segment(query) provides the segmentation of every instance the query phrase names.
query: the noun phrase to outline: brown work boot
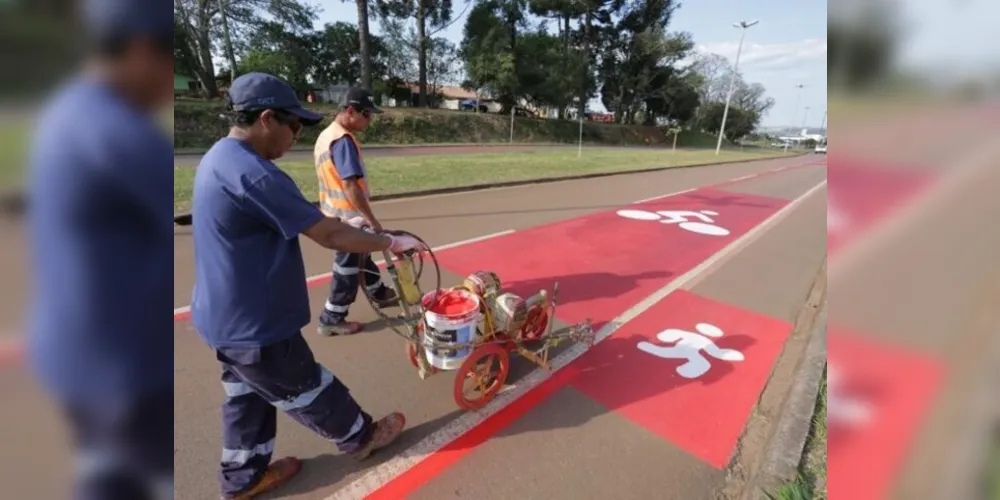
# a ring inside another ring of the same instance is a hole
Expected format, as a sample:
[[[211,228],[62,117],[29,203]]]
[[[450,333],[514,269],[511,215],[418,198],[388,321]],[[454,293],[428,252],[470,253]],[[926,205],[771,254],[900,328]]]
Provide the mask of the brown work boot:
[[[358,460],[363,460],[370,456],[373,452],[390,444],[401,434],[405,426],[405,416],[399,412],[394,412],[378,421],[373,423],[374,428],[368,442],[356,451],[348,454]]]
[[[301,463],[297,458],[291,457],[285,457],[271,463],[266,470],[258,482],[251,487],[243,491],[236,493],[223,494],[220,500],[251,500],[257,496],[274,489],[285,483],[299,472],[301,468]]]
[[[321,323],[317,329],[318,333],[325,336],[353,335],[359,332],[363,329],[363,325],[360,323],[343,320],[336,323],[329,324]]]
[[[393,289],[384,286],[371,296],[380,309],[390,307],[397,306],[399,301],[399,296]]]

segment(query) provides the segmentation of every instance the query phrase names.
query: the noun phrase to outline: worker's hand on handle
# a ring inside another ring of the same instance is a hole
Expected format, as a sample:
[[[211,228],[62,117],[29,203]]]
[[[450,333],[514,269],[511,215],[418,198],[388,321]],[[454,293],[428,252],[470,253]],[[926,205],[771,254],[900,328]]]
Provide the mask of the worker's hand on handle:
[[[344,222],[349,225],[358,229],[367,230],[372,229],[368,222],[364,217],[360,216],[356,216],[345,221]],[[373,231],[376,232],[381,232],[379,231]]]
[[[426,250],[425,245],[417,239],[412,236],[405,234],[398,234],[394,235],[389,235],[392,239],[389,249],[392,252],[398,254],[413,250]]]

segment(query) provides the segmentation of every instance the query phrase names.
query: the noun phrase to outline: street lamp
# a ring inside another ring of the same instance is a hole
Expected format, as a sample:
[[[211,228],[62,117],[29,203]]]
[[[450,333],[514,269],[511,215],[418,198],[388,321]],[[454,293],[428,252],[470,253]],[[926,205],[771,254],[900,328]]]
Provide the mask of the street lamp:
[[[799,84],[794,87],[798,90],[797,97],[795,107],[795,111],[793,115],[793,118],[790,124],[791,127],[794,127],[794,122],[797,117],[798,108],[800,103],[801,97],[801,92],[805,85],[803,84]],[[787,152],[789,144],[786,141],[785,144],[784,151]]]
[[[734,64],[734,69],[731,78],[729,90],[726,98],[723,115],[718,138],[715,155],[719,155],[724,134],[726,122],[728,115],[728,111],[735,86],[735,82],[738,74],[738,66],[745,34],[748,28],[758,24],[758,19],[750,22],[742,21],[733,24],[734,27],[741,29],[741,35],[737,53]]]
[[[808,119],[808,114],[810,109],[809,105],[804,108],[804,115],[802,124],[802,128],[806,128],[807,123]]]

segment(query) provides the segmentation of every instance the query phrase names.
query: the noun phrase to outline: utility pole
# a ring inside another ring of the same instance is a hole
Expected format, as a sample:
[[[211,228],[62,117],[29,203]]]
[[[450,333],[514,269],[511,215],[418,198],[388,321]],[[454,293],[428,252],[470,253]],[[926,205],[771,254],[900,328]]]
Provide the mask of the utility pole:
[[[733,73],[730,80],[730,84],[725,103],[724,110],[717,143],[716,156],[720,155],[721,146],[724,134],[729,107],[735,86],[735,82],[738,75],[739,60],[741,55],[742,47],[747,29],[757,24],[759,20],[755,20],[750,22],[742,21],[733,24],[734,27],[741,29],[741,34],[737,54],[735,59]]]

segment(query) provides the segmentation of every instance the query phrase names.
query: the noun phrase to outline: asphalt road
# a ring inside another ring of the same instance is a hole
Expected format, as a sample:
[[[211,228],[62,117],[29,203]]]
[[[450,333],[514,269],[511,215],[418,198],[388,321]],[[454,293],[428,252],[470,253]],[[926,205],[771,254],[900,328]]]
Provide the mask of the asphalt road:
[[[831,428],[830,447],[831,491],[855,488],[856,497],[894,490],[912,493],[911,498],[931,498],[929,486],[940,486],[942,465],[951,456],[940,451],[955,432],[927,433],[917,422],[946,432],[960,429],[942,408],[964,408],[961,401],[936,406],[943,394],[969,398],[965,377],[941,383],[940,376],[972,363],[969,355],[991,331],[976,327],[972,318],[990,306],[986,286],[995,278],[989,267],[1000,247],[997,234],[955,222],[995,220],[1000,213],[995,147],[980,159],[956,164],[961,152],[985,144],[985,124],[996,117],[966,113],[957,118],[968,126],[943,127],[954,132],[899,148],[887,148],[885,139],[865,150],[863,133],[833,141],[836,147],[861,151],[861,174],[838,180],[840,201],[829,201],[841,223],[831,225],[831,362],[863,389],[853,397],[875,397],[872,408],[889,410],[863,427],[861,436],[841,442]],[[407,449],[425,450],[425,443],[462,418],[451,400],[451,379],[446,373],[420,382],[404,358],[401,341],[378,329],[350,338],[318,338],[309,327],[304,331],[319,359],[350,386],[358,399],[375,415],[399,408],[408,414],[410,429],[397,445],[360,467],[284,417],[279,422],[278,455],[293,454],[308,459],[301,477],[270,498],[328,498],[379,470],[382,495],[405,491],[415,498],[509,498],[514,495],[599,497],[610,490],[623,498],[700,498],[724,481],[723,470],[714,464],[727,448],[719,436],[693,433],[694,442],[673,436],[643,420],[684,394],[701,403],[753,394],[753,388],[733,391],[724,377],[698,387],[675,388],[637,382],[626,401],[610,401],[593,380],[575,380],[556,387],[501,426],[496,421],[481,443],[466,438],[452,463],[433,453],[414,467],[408,484],[387,481]],[[515,233],[441,252],[450,266],[459,268],[466,248],[512,258],[481,263],[485,267],[516,268],[519,262],[537,266],[540,252],[511,253],[509,240],[522,232],[537,237],[514,244],[547,246],[550,252],[572,261],[559,279],[567,282],[576,274],[575,290],[614,285],[615,295],[635,297],[632,291],[671,282],[670,272],[704,256],[684,245],[656,247],[663,260],[648,257],[640,247],[605,255],[608,269],[638,260],[648,269],[600,280],[599,265],[575,257],[590,232],[611,242],[624,240],[596,215],[644,199],[743,177],[802,159],[786,159],[378,203],[376,209],[387,226],[401,227],[425,236],[432,245],[442,245],[513,229]],[[722,312],[718,322],[734,321],[778,331],[790,318],[826,245],[826,189],[818,189],[755,239],[680,287],[703,300],[685,309]],[[19,454],[0,452],[0,478],[17,499],[65,497],[65,437],[53,408],[14,363],[0,363],[0,381],[6,401],[0,439]],[[219,450],[217,366],[185,321],[178,321],[175,349],[177,498],[213,498],[215,466]],[[853,160],[843,156],[835,166],[792,169],[726,184],[723,194],[696,192],[664,199],[713,203],[720,220],[732,211],[752,225],[773,200],[795,199],[835,172],[850,172]],[[2,274],[10,290],[25,290],[18,224],[4,223]],[[176,306],[186,306],[192,285],[190,236],[182,227],[175,238]],[[591,309],[595,315],[608,314],[610,297],[595,294],[567,299],[565,310]],[[898,202],[907,179],[930,173],[936,190],[916,191],[917,207]],[[610,381],[629,373],[612,357],[575,360],[585,369],[601,369]],[[331,254],[307,243],[306,267],[311,275],[328,272]],[[23,293],[7,294],[0,323],[9,326],[23,306]],[[675,423],[688,431],[711,416],[696,414]],[[899,128],[912,138],[923,125],[913,119]],[[351,313],[359,320],[371,320],[373,314],[361,303]],[[326,291],[319,285],[310,292],[315,309],[321,304]],[[941,131],[943,116],[925,120],[926,130]],[[673,419],[699,404],[659,414]],[[754,354],[752,345],[736,344],[726,346]],[[864,206],[864,199],[884,200],[884,206]],[[606,351],[617,333],[593,349]],[[532,368],[521,362],[514,370],[521,376]],[[461,276],[446,270],[446,286]],[[899,174],[886,185],[885,171]],[[895,167],[871,169],[873,161]],[[885,224],[842,224],[886,220]],[[668,310],[661,317],[684,316]]]
[[[633,494],[661,498],[697,498],[721,484],[723,470],[697,459],[667,439],[648,440],[649,432],[617,412],[601,410],[601,404],[568,385],[441,475],[429,475],[415,495],[425,498],[449,498],[459,486],[462,494],[482,498],[509,498],[519,492],[518,483],[541,484],[549,477],[561,477],[536,493],[569,495],[610,487],[609,477],[619,477],[644,462],[648,470],[671,470],[669,481],[661,475],[633,487]],[[437,246],[509,230],[530,231],[536,227],[586,219],[644,198],[710,185],[775,168],[812,162],[814,157],[781,160],[517,188],[379,204],[376,208],[384,225],[412,230]],[[439,435],[461,415],[451,398],[452,377],[445,373],[421,382],[405,358],[402,341],[380,327],[351,338],[318,338],[312,324],[304,331],[319,359],[351,387],[354,395],[376,416],[398,408],[407,414],[410,431],[389,451],[363,468],[340,456],[331,447],[284,418],[280,423],[278,453],[309,458],[302,477],[283,491],[281,498],[324,498],[344,488],[375,464],[393,469],[387,457]],[[823,258],[825,201],[822,191],[813,194],[785,220],[749,247],[740,262],[722,265],[701,282],[685,288],[697,295],[790,323]],[[218,453],[218,409],[221,393],[215,385],[218,369],[212,355],[184,320],[176,323],[176,429],[177,497],[208,498],[216,489],[213,471]],[[624,250],[619,257],[628,269],[606,269],[577,260],[555,271],[567,298],[563,310],[614,299],[607,294],[627,295],[668,284],[684,260],[708,258],[711,252],[674,260],[665,246],[662,263]],[[824,181],[825,167],[817,164],[731,184],[719,210],[742,211],[741,201],[754,205],[761,195],[786,202]],[[178,229],[175,257],[177,305],[186,304],[192,280],[189,236]],[[614,464],[596,476],[584,472],[598,464],[609,439],[623,446],[636,440],[646,442],[640,449],[628,452],[633,458]],[[330,269],[332,254],[309,243],[305,249],[308,274],[321,274]],[[573,254],[576,242],[554,229],[545,250],[553,255]],[[484,263],[480,265],[499,270],[529,264],[530,256]],[[510,271],[507,278],[529,288],[547,285],[546,276],[514,277]],[[367,305],[358,303],[351,314],[361,321],[375,320]],[[484,472],[500,468],[517,480],[503,481],[507,488],[496,489],[496,475]],[[325,298],[326,285],[312,287],[310,296],[317,311]],[[461,277],[445,265],[443,280],[447,286],[458,282]],[[653,487],[665,481],[675,485],[674,493],[665,497]],[[526,374],[532,367],[518,359],[512,369],[517,377]],[[461,247],[442,253],[442,259],[462,260]],[[597,312],[600,316],[627,305],[619,301]],[[591,237],[613,241],[618,235],[593,233]],[[716,314],[728,317],[728,308]],[[655,384],[643,390],[659,391]],[[777,256],[770,251],[785,247]],[[582,442],[576,436],[592,436]]]
[[[642,332],[621,330],[627,336],[655,334],[657,318],[671,316],[656,308],[677,307],[677,299],[697,300],[711,321],[739,330],[756,324],[768,341],[746,344],[750,330],[734,336],[729,345],[754,357],[746,377],[717,375],[698,392],[697,387],[672,391],[657,383],[635,383],[634,403],[651,398],[657,403],[632,416],[626,404],[609,403],[582,380],[562,386],[546,397],[527,396],[539,402],[492,435],[482,436],[483,426],[470,426],[452,400],[452,375],[444,373],[421,382],[405,358],[403,341],[377,324],[362,334],[346,338],[318,337],[312,324],[303,331],[320,361],[345,382],[370,413],[378,416],[394,409],[406,412],[409,429],[397,444],[364,464],[357,464],[288,419],[280,416],[277,453],[307,459],[301,477],[270,498],[322,499],[344,491],[370,471],[396,476],[403,451],[446,436],[488,437],[482,445],[469,445],[461,460],[444,469],[427,472],[428,461],[412,469],[422,476],[410,494],[420,498],[506,498],[529,491],[562,496],[606,491],[627,473],[649,472],[623,492],[625,498],[698,498],[721,485],[725,474],[717,462],[731,445],[730,435],[741,423],[728,417],[726,439],[709,439],[710,454],[698,454],[699,445],[650,427],[642,419],[661,411],[679,415],[673,391],[698,401],[708,411],[727,390],[740,393],[737,406],[724,412],[740,414],[763,388],[733,382],[745,379],[761,382],[824,256],[825,168],[822,157],[810,156],[520,187],[378,203],[375,207],[384,225],[418,233],[435,247],[502,232],[512,233],[440,251],[444,286],[458,283],[465,262],[497,270],[521,294],[559,279],[561,303],[557,327],[584,311],[601,324],[690,273],[686,270],[708,259],[774,215],[791,200],[810,194],[729,257],[697,275],[637,320],[648,323]],[[220,447],[218,409],[222,396],[215,359],[185,320],[175,321],[175,397],[176,498],[215,498],[215,469]],[[0,436],[30,450],[20,463],[69,465],[61,443],[65,437],[50,404],[18,369],[9,364],[4,379],[12,423]],[[696,208],[717,213],[718,224],[727,224],[732,234],[718,239],[671,227],[674,237],[664,234],[642,244],[634,238],[659,226],[615,216],[616,209],[682,210]],[[182,318],[193,282],[190,228],[177,228],[175,239],[175,303]],[[23,475],[0,473],[19,498],[63,497],[66,477],[53,474],[48,481],[27,481]],[[318,276],[329,271],[333,254],[307,241],[304,245],[307,273]],[[533,365],[516,358],[508,383],[525,390],[531,383]],[[309,290],[315,311],[322,305],[327,286],[321,282]],[[372,322],[375,318],[366,304],[358,302],[351,312],[355,319]],[[596,263],[580,249],[613,253],[606,267]],[[651,371],[658,376],[677,379],[670,361]],[[606,370],[611,377],[628,376],[623,364],[611,362]],[[609,349],[624,342],[616,333],[594,348]],[[504,247],[545,245],[520,255]],[[606,464],[609,446],[625,459]],[[693,414],[683,424],[696,425],[706,419]],[[633,205],[638,200],[688,192]],[[547,273],[536,270],[545,265],[558,266]],[[590,362],[582,357],[567,366]],[[520,276],[518,269],[538,271]],[[489,261],[477,263],[482,253]]]

